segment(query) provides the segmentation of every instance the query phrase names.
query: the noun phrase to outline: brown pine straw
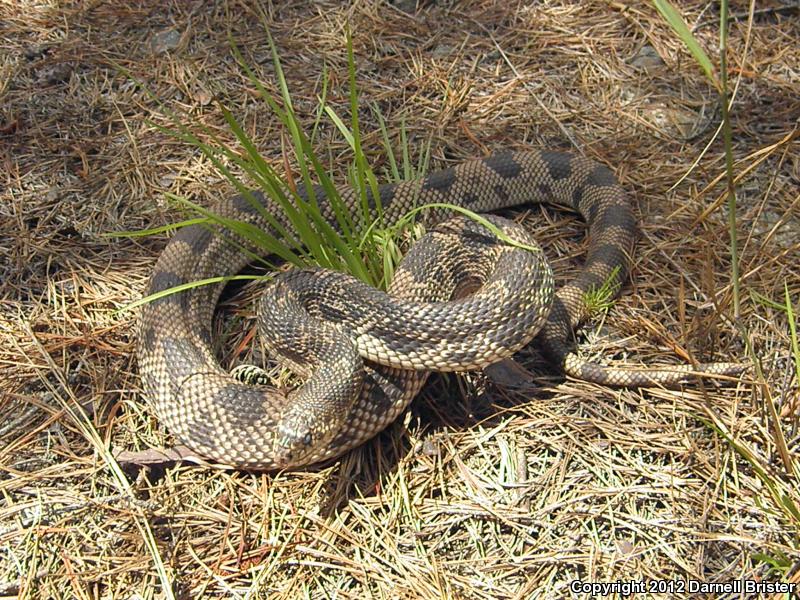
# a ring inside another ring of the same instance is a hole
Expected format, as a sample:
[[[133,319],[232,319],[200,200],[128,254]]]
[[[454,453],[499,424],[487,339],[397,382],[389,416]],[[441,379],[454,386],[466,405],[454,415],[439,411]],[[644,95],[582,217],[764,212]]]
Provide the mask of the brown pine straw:
[[[784,295],[800,310],[800,142],[800,18],[779,1],[762,2],[749,30],[744,4],[732,10],[729,59],[737,94],[733,111],[743,303],[740,323],[759,362],[740,383],[691,385],[681,390],[613,390],[558,377],[529,349],[516,358],[534,378],[520,387],[498,385],[484,375],[434,377],[404,417],[377,438],[329,465],[299,473],[262,474],[160,464],[116,472],[111,454],[175,444],[142,402],[133,354],[135,314],[116,311],[139,297],[165,238],[115,239],[102,234],[160,226],[183,217],[163,192],[177,193],[207,206],[232,189],[196,149],[172,139],[155,126],[171,124],[152,99],[116,68],[118,64],[156,93],[170,111],[185,111],[227,143],[233,144],[217,102],[232,110],[272,165],[282,169],[281,130],[230,55],[228,32],[269,90],[277,91],[265,36],[254,4],[245,1],[52,3],[5,0],[0,12],[0,596],[27,598],[568,598],[568,582],[673,579],[723,582],[740,578],[797,581],[800,564],[798,385]],[[340,115],[348,117],[345,25],[353,31],[365,146],[378,170],[386,166],[376,121],[367,103],[378,105],[396,145],[404,122],[414,160],[430,136],[433,168],[507,147],[571,147],[611,167],[633,194],[642,229],[633,276],[619,301],[584,330],[581,351],[598,360],[641,364],[750,359],[732,321],[721,143],[718,139],[691,169],[718,126],[715,93],[649,3],[477,1],[428,3],[416,12],[373,0],[346,4],[327,0],[264,5],[300,117],[311,131],[325,63],[331,77],[328,100]],[[562,281],[580,263],[585,247],[582,224],[571,214],[535,207],[520,214],[538,233]],[[262,349],[238,350],[255,325],[253,286],[224,300],[225,318],[217,327],[225,366],[256,360]],[[715,3],[685,1],[678,8],[712,56],[718,39]],[[314,144],[341,183],[351,154],[332,124],[322,123]],[[151,48],[156,33],[175,30],[175,47],[160,54]]]

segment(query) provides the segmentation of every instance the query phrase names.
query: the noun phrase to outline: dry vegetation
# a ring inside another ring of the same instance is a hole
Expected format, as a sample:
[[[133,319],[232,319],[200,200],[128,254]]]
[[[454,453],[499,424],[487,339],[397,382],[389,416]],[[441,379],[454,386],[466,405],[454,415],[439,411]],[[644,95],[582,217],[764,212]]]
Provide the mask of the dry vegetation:
[[[180,218],[162,194],[169,190],[208,205],[231,189],[197,150],[164,136],[153,123],[168,123],[155,102],[116,69],[120,64],[153,90],[169,109],[184,110],[233,144],[215,100],[231,108],[272,163],[281,164],[282,133],[230,55],[229,31],[270,90],[276,89],[264,31],[250,2],[45,2],[2,0],[0,12],[0,595],[28,598],[300,597],[319,598],[566,598],[568,581],[760,578],[798,582],[800,555],[798,388],[785,310],[784,285],[796,310],[800,308],[800,140],[800,15],[776,0],[762,3],[749,30],[744,1],[732,4],[730,63],[736,90],[733,119],[744,296],[741,319],[762,370],[727,387],[692,385],[681,391],[607,389],[554,376],[530,350],[518,359],[537,376],[524,390],[507,389],[480,376],[434,378],[403,418],[365,446],[320,469],[274,475],[177,466],[121,471],[110,452],[169,445],[171,440],[142,402],[133,354],[135,314],[114,312],[139,296],[165,238],[109,239],[103,233],[152,227]],[[324,63],[332,73],[331,104],[347,115],[345,24],[353,29],[362,101],[377,102],[395,137],[405,121],[413,154],[432,136],[433,167],[505,147],[572,147],[612,167],[634,195],[643,231],[632,280],[604,321],[587,328],[583,351],[602,360],[637,362],[746,359],[743,338],[733,325],[721,142],[702,153],[719,123],[715,92],[649,4],[612,2],[441,1],[411,13],[382,2],[277,2],[266,10],[300,115],[312,124]],[[583,243],[581,223],[559,211],[534,209],[526,217],[538,230],[562,278],[581,261]],[[716,4],[690,0],[680,8],[710,54],[718,37]],[[253,303],[240,297],[234,301],[225,364],[247,360],[238,343],[253,329]],[[317,148],[341,181],[349,151],[331,126],[321,127]],[[365,142],[379,169],[383,160],[376,121],[364,110]]]

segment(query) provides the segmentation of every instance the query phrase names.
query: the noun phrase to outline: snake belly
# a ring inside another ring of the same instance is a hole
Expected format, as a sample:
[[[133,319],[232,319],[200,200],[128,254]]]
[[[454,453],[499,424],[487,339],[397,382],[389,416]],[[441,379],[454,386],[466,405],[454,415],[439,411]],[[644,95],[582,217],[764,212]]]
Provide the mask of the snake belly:
[[[399,415],[424,384],[428,373],[364,361],[359,394],[340,417],[337,431],[310,442],[311,451],[287,452],[281,450],[281,438],[303,436],[304,425],[289,431],[293,419],[301,422],[307,412],[302,403],[292,408],[292,393],[270,387],[246,385],[233,378],[217,362],[211,337],[211,321],[223,285],[206,285],[164,296],[143,306],[138,335],[138,360],[145,394],[159,418],[180,441],[208,460],[237,468],[269,470],[307,465],[335,457],[373,437]],[[578,212],[588,224],[588,249],[586,262],[575,278],[558,290],[550,308],[540,308],[547,316],[536,342],[566,372],[580,378],[610,385],[636,386],[679,381],[691,368],[680,366],[662,370],[626,371],[583,362],[574,352],[574,331],[588,315],[585,293],[606,284],[616,293],[628,274],[637,228],[628,197],[608,168],[572,153],[543,150],[494,154],[431,173],[423,179],[383,185],[379,189],[384,224],[391,226],[416,205],[447,202],[481,213],[529,203],[558,204]],[[217,227],[196,225],[180,229],[160,254],[147,289],[148,295],[202,279],[235,274],[250,262],[254,249],[243,239],[225,239],[231,232],[220,232]],[[251,204],[253,197],[284,227],[288,226],[270,200],[255,191],[249,199],[239,195],[225,199],[212,209],[214,214],[272,230],[260,211]],[[323,216],[335,225],[335,213],[319,188],[316,195]],[[360,202],[353,189],[341,190],[342,201],[357,214]],[[451,214],[432,210],[426,219],[429,225],[445,220]],[[511,330],[518,314],[499,316]]]

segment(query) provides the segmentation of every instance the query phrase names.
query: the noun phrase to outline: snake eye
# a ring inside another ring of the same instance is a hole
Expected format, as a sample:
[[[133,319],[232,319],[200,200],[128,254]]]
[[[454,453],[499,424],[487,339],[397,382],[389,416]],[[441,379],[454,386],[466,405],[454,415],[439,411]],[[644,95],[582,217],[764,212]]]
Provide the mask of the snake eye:
[[[312,444],[313,438],[311,432],[307,432],[303,438],[303,443],[305,446],[309,446]]]

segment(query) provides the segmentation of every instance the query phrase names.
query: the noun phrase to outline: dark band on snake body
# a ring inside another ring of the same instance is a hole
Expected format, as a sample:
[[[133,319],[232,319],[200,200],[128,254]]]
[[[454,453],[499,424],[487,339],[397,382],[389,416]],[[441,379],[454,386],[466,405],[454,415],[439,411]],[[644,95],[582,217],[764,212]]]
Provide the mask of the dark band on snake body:
[[[503,178],[506,179],[512,179],[518,177],[521,171],[521,166],[515,162],[512,154],[500,154],[487,157],[484,160],[484,164],[490,168]]]
[[[428,373],[365,363],[359,373],[361,390],[344,415],[339,408],[333,408],[337,431],[318,431],[303,410],[292,404],[292,394],[264,386],[249,386],[236,381],[219,366],[211,345],[209,324],[222,286],[205,286],[176,293],[147,304],[142,310],[138,343],[138,358],[145,393],[159,417],[181,441],[212,461],[243,468],[272,469],[308,464],[337,456],[372,437],[397,417],[423,385]],[[496,154],[482,160],[468,161],[429,175],[422,181],[380,186],[379,192],[385,225],[390,226],[413,207],[430,203],[453,203],[485,212],[531,202],[552,202],[577,210],[588,223],[589,246],[586,263],[575,279],[559,290],[552,307],[544,305],[546,293],[531,299],[531,308],[546,321],[537,339],[547,353],[570,375],[606,384],[629,386],[677,383],[694,370],[687,366],[631,371],[588,364],[574,353],[574,330],[587,315],[586,293],[606,283],[616,292],[630,267],[636,228],[629,201],[609,169],[583,157],[553,150]],[[200,279],[236,274],[251,260],[246,252],[199,225],[181,229],[162,252],[147,290],[148,295]],[[440,301],[435,285],[413,269],[438,267],[426,253],[400,268],[391,293],[412,303]],[[251,223],[272,232],[265,217],[242,195],[222,200],[213,212],[223,217]],[[414,352],[415,340],[398,332],[393,335],[385,322],[375,328],[390,338],[376,345],[374,352],[394,351],[399,345]],[[495,315],[499,329],[484,336],[492,348],[502,342],[503,331],[518,333],[517,340],[526,338],[515,329],[519,314]],[[289,225],[263,193],[253,192],[252,197],[284,227]],[[323,217],[335,226],[335,213],[318,186],[315,191]],[[362,207],[353,190],[342,190],[342,198],[357,219]],[[738,373],[738,364],[701,365],[699,370],[714,373]],[[311,450],[287,450],[286,440],[294,437]],[[511,293],[503,281],[493,285],[504,301]],[[289,350],[291,362],[303,359],[303,353]],[[432,211],[428,219],[445,219],[443,211]],[[465,355],[459,349],[447,352],[459,359]],[[546,273],[541,281],[544,288],[551,284]],[[495,357],[506,351],[498,347],[492,349]],[[428,330],[423,328],[416,335],[427,338]],[[245,240],[234,240],[253,252]],[[438,279],[447,280],[447,268]],[[337,371],[334,355],[331,369]]]

